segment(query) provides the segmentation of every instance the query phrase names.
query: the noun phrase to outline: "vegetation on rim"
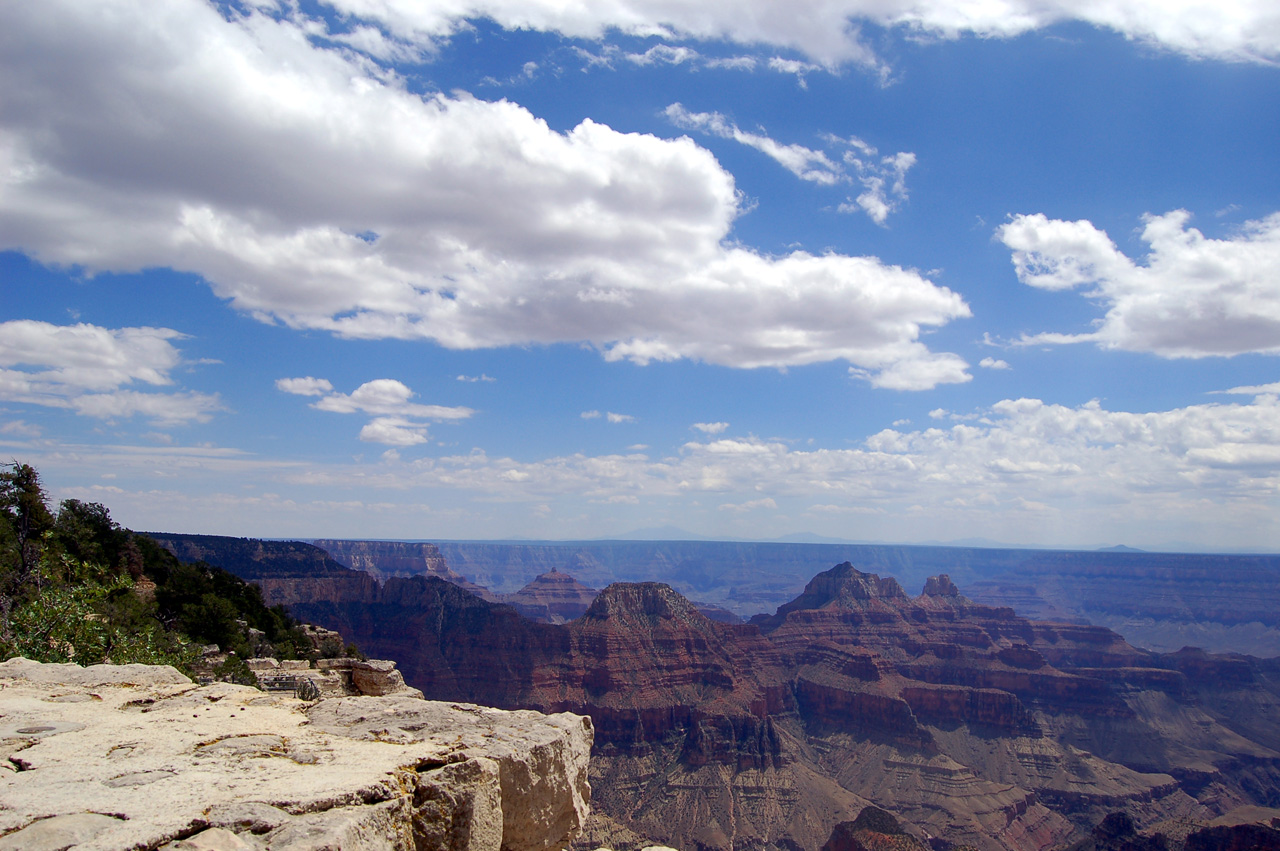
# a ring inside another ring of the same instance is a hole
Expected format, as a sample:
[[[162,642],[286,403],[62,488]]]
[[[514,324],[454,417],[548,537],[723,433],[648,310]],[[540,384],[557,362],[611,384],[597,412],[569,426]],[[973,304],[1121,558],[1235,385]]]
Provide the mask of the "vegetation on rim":
[[[52,511],[35,468],[15,460],[0,467],[0,659],[22,656],[44,662],[171,664],[189,674],[201,655],[201,645],[217,644],[229,656],[217,675],[238,681],[252,680],[243,660],[255,656],[272,656],[286,660],[318,655],[299,625],[282,607],[266,607],[258,588],[221,569],[201,562],[184,564],[149,538],[119,526],[103,505],[67,499]]]

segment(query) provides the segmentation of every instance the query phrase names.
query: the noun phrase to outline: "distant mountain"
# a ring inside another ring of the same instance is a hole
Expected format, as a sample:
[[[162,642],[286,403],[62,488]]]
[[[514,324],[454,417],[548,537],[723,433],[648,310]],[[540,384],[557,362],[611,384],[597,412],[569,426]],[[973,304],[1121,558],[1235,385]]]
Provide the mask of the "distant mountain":
[[[1100,548],[1097,549],[1098,552],[1133,553],[1143,553],[1147,551],[1141,549],[1130,547],[1122,544],[1113,546]]]

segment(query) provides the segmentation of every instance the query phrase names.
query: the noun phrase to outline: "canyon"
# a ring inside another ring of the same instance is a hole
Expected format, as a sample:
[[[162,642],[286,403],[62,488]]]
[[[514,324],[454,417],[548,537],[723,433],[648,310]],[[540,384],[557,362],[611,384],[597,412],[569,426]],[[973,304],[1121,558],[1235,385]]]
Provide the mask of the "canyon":
[[[1023,619],[1010,608],[975,603],[945,574],[924,578],[922,594],[910,597],[896,580],[845,562],[815,575],[790,601],[744,625],[713,621],[669,585],[657,582],[611,583],[580,616],[565,623],[539,623],[437,576],[388,576],[372,596],[334,599],[302,580],[290,593],[295,616],[339,631],[371,654],[397,660],[407,682],[432,698],[591,716],[597,737],[590,770],[598,817],[616,829],[690,851],[752,847],[815,851],[870,803],[892,811],[919,842],[1018,851],[1061,847],[1086,835],[1110,813],[1123,810],[1145,832],[1208,823],[1231,814],[1280,806],[1280,661],[1186,649],[1163,654],[1135,647],[1104,626]],[[571,588],[564,570],[548,584]]]

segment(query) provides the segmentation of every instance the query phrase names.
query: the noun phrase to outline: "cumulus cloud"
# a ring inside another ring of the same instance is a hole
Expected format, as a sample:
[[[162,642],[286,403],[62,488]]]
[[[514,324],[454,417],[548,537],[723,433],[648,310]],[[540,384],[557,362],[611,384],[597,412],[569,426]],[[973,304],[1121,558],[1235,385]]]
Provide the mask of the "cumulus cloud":
[[[709,435],[717,435],[722,433],[727,430],[730,424],[726,422],[702,422],[700,423],[694,423],[691,427]]]
[[[1083,286],[1087,297],[1100,301],[1109,309],[1091,333],[1046,332],[1023,338],[1023,344],[1093,342],[1105,348],[1150,352],[1168,358],[1230,356],[1249,352],[1280,353],[1280,213],[1246,224],[1235,237],[1212,240],[1188,225],[1190,214],[1182,209],[1163,214],[1145,216],[1141,237],[1151,249],[1140,265],[1121,253],[1109,236],[1089,222],[1052,220],[1041,214],[1015,216],[997,231],[998,238],[1011,249],[1017,277],[1025,284],[1048,290],[1065,290]]]
[[[601,415],[600,411],[596,410],[590,410],[581,412],[580,417],[585,420],[590,420],[599,418]]]
[[[191,392],[158,393],[125,389],[127,385],[138,383],[156,386],[173,385],[169,372],[182,363],[181,353],[169,342],[186,336],[172,329],[144,327],[112,329],[84,323],[62,326],[35,320],[14,320],[0,324],[0,400],[75,410],[79,414],[102,419],[126,419],[139,414],[163,425],[208,421],[222,406],[217,396]]]
[[[984,357],[979,363],[980,367],[985,369],[1000,370],[1008,370],[1012,368],[1005,360],[989,357]]]
[[[427,439],[427,429],[425,425],[396,417],[377,417],[360,430],[359,440],[397,447],[410,446],[425,443]]]
[[[409,401],[416,395],[405,383],[392,379],[377,379],[362,384],[349,395],[332,392],[313,405],[316,409],[339,413],[349,413],[362,412],[371,414],[423,418],[439,420],[453,420],[469,418],[475,412],[470,408],[420,404]]]
[[[860,22],[943,38],[957,38],[967,34],[1006,38],[1069,21],[1079,21],[1192,57],[1236,61],[1273,62],[1280,58],[1280,14],[1269,0],[1238,0],[1228,3],[1153,3],[1148,0],[1105,0],[1084,4],[1070,0],[1008,0],[998,3],[958,3],[953,0],[813,0],[784,4],[763,0],[729,4],[673,4],[659,0],[566,4],[552,0],[479,0],[455,4],[409,4],[388,0],[332,0],[331,6],[358,19],[374,20],[404,42],[433,44],[462,28],[468,18],[489,17],[505,27],[553,31],[580,38],[599,39],[614,29],[630,34],[699,39],[725,39],[745,45],[767,45],[795,50],[827,68],[852,63],[880,70],[884,65],[860,36]]]
[[[496,381],[496,379],[483,373],[478,376],[470,376],[461,374],[456,377],[457,381],[469,383],[491,383]]]
[[[328,379],[307,378],[279,379],[275,384],[281,391],[298,395],[323,397],[311,405],[314,409],[337,413],[361,413],[373,415],[373,419],[360,430],[359,440],[397,447],[404,447],[424,443],[428,440],[427,424],[421,421],[462,420],[475,414],[471,408],[420,404],[412,401],[416,394],[404,383],[393,379],[377,379],[364,383],[349,394],[334,391]]]
[[[285,378],[278,379],[275,383],[277,389],[290,394],[308,396],[322,396],[334,389],[329,380],[309,377]]]
[[[635,416],[612,412],[606,412],[606,418],[608,422],[613,424],[626,423],[631,423],[636,421]]]
[[[694,141],[621,133],[589,120],[561,134],[516,104],[409,92],[368,55],[316,39],[317,20],[254,13],[224,15],[198,0],[177,0],[152,9],[112,0],[50,0],[50,4],[6,4],[0,12],[0,250],[19,250],[44,263],[82,266],[88,273],[167,267],[197,273],[236,308],[263,320],[355,338],[427,339],[452,349],[563,342],[590,344],[610,360],[693,359],[745,369],[845,360],[879,386],[921,386],[921,375],[961,381],[963,371],[935,369],[939,357],[920,342],[922,331],[970,314],[962,298],[918,273],[864,257],[798,252],[775,258],[732,243],[728,235],[741,203],[732,177]],[[437,9],[364,3],[336,6],[399,40],[446,35],[460,22]],[[591,12],[568,13],[534,6],[521,25],[581,34]],[[511,21],[501,9],[474,8],[502,23]]]

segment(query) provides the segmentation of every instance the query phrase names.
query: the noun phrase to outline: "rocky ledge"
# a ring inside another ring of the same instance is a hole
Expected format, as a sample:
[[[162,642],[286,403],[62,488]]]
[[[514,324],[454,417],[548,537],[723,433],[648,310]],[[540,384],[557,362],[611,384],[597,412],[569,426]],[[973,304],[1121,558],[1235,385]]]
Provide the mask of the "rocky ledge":
[[[550,851],[564,847],[580,833],[589,809],[588,758],[594,733],[589,718],[567,713],[552,715],[428,701],[404,695],[341,697],[309,702],[224,683],[197,686],[173,668],[137,665],[77,667],[13,659],[0,664],[0,849],[13,849],[145,849],[227,851],[234,849],[460,851]]]

